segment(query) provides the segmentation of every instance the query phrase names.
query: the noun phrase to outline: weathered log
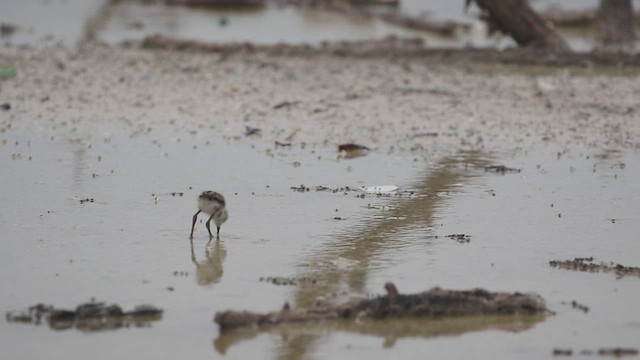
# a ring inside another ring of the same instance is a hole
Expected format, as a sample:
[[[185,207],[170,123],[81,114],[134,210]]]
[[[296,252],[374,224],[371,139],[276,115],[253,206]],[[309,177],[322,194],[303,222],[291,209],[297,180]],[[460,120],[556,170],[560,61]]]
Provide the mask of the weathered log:
[[[538,14],[531,8],[526,0],[471,0],[467,0],[467,5],[472,1],[476,3],[484,13],[483,18],[488,24],[490,30],[499,30],[504,33],[509,35],[521,46],[540,48],[558,51],[568,51],[569,47],[562,37]]]
[[[290,323],[315,322],[340,319],[371,318],[376,319],[385,318],[416,317],[440,317],[486,315],[545,314],[549,313],[542,299],[538,296],[519,293],[491,292],[481,289],[466,291],[444,290],[436,287],[420,293],[407,295],[399,293],[393,283],[387,283],[385,287],[387,295],[369,299],[359,299],[340,304],[318,304],[311,307],[292,310],[286,304],[283,310],[267,313],[256,313],[245,311],[228,311],[216,313],[215,320],[220,327],[221,331],[242,327],[255,326],[269,326]]]

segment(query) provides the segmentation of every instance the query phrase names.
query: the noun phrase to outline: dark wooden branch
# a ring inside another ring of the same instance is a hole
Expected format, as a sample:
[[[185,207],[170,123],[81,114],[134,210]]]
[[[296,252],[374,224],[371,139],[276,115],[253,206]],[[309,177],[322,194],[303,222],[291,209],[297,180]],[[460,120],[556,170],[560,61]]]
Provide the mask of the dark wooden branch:
[[[526,0],[473,0],[484,13],[483,17],[489,26],[490,30],[499,30],[504,33],[509,35],[521,46],[541,48],[557,51],[568,51],[569,47],[562,37],[538,14],[531,8]]]
[[[220,312],[215,315],[215,320],[219,325],[222,331],[241,327],[254,326],[269,326],[281,324],[325,321],[342,319],[420,317],[437,317],[487,315],[543,314],[550,313],[540,297],[518,293],[491,292],[481,289],[466,291],[444,290],[437,288],[415,294],[405,295],[398,292],[394,284],[388,282],[385,286],[387,295],[369,299],[354,300],[341,304],[319,304],[311,307],[292,310],[286,305],[282,310],[264,314],[245,311],[230,311]]]

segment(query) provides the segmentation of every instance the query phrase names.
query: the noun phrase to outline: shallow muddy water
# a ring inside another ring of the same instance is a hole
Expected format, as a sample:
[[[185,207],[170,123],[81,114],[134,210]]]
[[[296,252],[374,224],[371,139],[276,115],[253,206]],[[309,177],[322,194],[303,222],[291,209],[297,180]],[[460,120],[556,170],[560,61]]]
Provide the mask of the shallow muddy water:
[[[411,358],[428,356],[439,358],[512,358],[535,359],[550,357],[554,347],[596,351],[602,347],[635,347],[640,333],[640,278],[616,278],[614,274],[582,273],[548,267],[548,261],[593,256],[598,261],[612,261],[631,266],[640,266],[640,171],[637,153],[546,147],[510,154],[463,153],[428,161],[373,152],[364,157],[338,161],[332,149],[300,146],[280,148],[249,138],[240,141],[179,139],[157,141],[149,137],[126,138],[117,136],[70,139],[62,135],[9,132],[0,135],[0,203],[0,265],[2,311],[20,310],[39,302],[69,309],[92,298],[128,308],[149,303],[165,310],[162,319],[148,327],[89,333],[76,330],[54,331],[45,326],[0,322],[0,352],[8,359],[147,358],[340,358]],[[251,330],[220,334],[212,319],[215,312],[227,309],[261,311],[278,310],[286,300],[294,306],[308,305],[319,298],[337,299],[383,293],[383,283],[393,280],[401,292],[413,293],[436,286],[455,289],[481,287],[494,291],[521,291],[539,293],[556,314],[547,318],[491,317],[284,327],[263,332]],[[222,227],[220,240],[209,242],[203,222],[197,223],[193,243],[187,237],[198,193],[212,188],[226,195],[230,218]],[[315,191],[321,185],[329,188],[398,185],[400,195],[380,196],[353,191]],[[273,276],[314,279],[295,286],[277,286],[259,279]],[[522,172],[502,174],[484,171],[484,166],[503,163]],[[444,236],[452,234],[469,234],[470,242],[460,243]],[[587,314],[566,304],[574,300],[589,307]],[[290,188],[302,185],[310,189],[302,193]]]

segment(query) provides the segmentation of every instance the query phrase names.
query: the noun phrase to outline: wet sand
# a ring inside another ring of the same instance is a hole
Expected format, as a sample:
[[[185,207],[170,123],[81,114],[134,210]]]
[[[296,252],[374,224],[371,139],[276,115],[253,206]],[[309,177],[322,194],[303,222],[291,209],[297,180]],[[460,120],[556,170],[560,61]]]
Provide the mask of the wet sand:
[[[74,49],[2,48],[0,64],[16,66],[18,77],[0,80],[0,103],[9,103],[12,109],[0,112],[1,251],[0,294],[5,312],[40,302],[67,308],[94,298],[128,308],[147,302],[164,309],[162,320],[147,328],[87,334],[5,322],[0,325],[2,353],[14,359],[48,357],[197,357],[340,358],[427,355],[440,358],[549,358],[554,348],[634,347],[640,330],[636,301],[639,295],[638,279],[553,269],[549,260],[589,257],[638,267],[638,203],[640,125],[637,120],[639,84],[635,68],[567,66],[521,66],[417,56],[365,56],[316,51],[309,55],[272,51],[180,51],[87,45]],[[455,289],[482,287],[492,291],[537,292],[557,314],[546,319],[474,319],[450,322],[420,332],[414,322],[391,322],[387,328],[333,327],[221,335],[212,320],[214,312],[228,309],[270,311],[288,301],[294,306],[309,305],[319,298],[343,299],[353,295],[378,294],[387,280],[412,293],[436,286]],[[211,188],[226,195],[231,218],[222,228],[220,241],[208,242],[203,222],[197,224],[193,244],[187,238],[198,192]],[[397,185],[404,196],[379,196],[357,192],[295,191],[300,185],[332,188]],[[365,157],[337,160],[337,145],[350,142],[366,145],[372,150]],[[281,287],[259,280],[270,276],[313,278],[316,282]],[[486,172],[484,166],[501,164],[522,170],[518,173]],[[589,307],[587,314],[565,305],[574,300]],[[468,233],[471,241],[460,243],[445,236]],[[262,129],[257,135],[245,136],[246,126]],[[275,140],[292,146],[275,147]]]
[[[640,127],[635,118],[640,110],[636,95],[640,89],[636,71],[613,66],[602,69],[579,66],[520,67],[450,59],[446,57],[384,56],[388,53],[419,45],[397,41],[384,41],[380,43],[361,43],[352,50],[379,46],[387,50],[375,57],[344,56],[314,51],[308,56],[270,51],[234,51],[213,53],[193,51],[171,51],[89,45],[76,49],[31,49],[5,48],[0,56],[2,64],[16,64],[18,77],[2,81],[2,101],[10,103],[13,110],[3,113],[0,131],[19,128],[62,132],[71,137],[99,139],[114,134],[145,136],[156,139],[196,137],[203,140],[221,136],[233,140],[241,138],[246,126],[262,128],[262,142],[276,141],[331,147],[346,142],[362,143],[374,147],[381,153],[400,151],[428,157],[436,152],[452,153],[461,149],[506,150],[547,142],[564,146],[575,144],[609,149],[638,148]],[[292,105],[273,109],[285,101]]]

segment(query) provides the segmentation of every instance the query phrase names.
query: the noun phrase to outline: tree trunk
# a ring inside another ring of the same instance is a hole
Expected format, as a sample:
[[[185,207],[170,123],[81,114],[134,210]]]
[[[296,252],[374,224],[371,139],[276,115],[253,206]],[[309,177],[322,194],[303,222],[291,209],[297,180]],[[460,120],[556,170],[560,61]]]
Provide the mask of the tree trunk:
[[[467,3],[474,1],[485,14],[485,20],[488,23],[490,30],[499,30],[506,34],[508,34],[516,41],[518,45],[531,47],[548,49],[558,51],[569,51],[569,47],[562,37],[540,16],[531,8],[526,0],[467,0]]]
[[[600,45],[598,50],[621,51],[633,51],[635,38],[634,16],[632,4],[632,0],[600,0],[599,17]]]

